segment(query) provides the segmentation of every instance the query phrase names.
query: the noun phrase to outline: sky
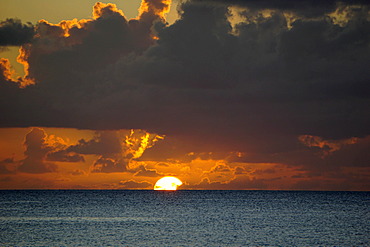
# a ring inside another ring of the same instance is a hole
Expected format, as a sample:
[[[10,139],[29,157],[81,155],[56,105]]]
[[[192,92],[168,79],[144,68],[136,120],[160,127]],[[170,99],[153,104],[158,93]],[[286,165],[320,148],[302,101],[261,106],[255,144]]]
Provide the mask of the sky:
[[[92,1],[0,0],[0,129],[0,189],[152,189],[156,181],[164,176],[177,176],[184,184],[178,189],[251,190],[370,190],[370,3],[361,0],[341,1],[334,0],[324,1],[305,0],[301,1],[242,0],[187,0],[181,1],[159,0],[96,2]]]

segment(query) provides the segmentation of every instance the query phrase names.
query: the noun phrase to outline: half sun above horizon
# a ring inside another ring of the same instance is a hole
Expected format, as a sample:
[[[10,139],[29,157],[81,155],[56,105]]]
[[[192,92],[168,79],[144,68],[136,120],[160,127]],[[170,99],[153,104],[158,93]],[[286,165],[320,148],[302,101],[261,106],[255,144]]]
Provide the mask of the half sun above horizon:
[[[171,176],[167,176],[163,177],[157,181],[154,187],[154,190],[177,190],[177,187],[182,185],[183,184],[181,180],[175,177]]]

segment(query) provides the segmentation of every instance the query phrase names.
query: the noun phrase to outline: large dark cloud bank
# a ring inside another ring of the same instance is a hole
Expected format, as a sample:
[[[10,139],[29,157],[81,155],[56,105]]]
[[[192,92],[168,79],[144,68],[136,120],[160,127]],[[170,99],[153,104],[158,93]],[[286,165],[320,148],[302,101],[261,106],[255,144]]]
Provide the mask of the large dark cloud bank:
[[[154,6],[137,19],[128,20],[110,5],[96,9],[96,19],[69,29],[68,35],[64,34],[62,28],[41,21],[35,26],[36,34],[29,40],[29,25],[23,25],[17,21],[9,22],[0,31],[7,30],[16,45],[23,44],[23,59],[29,66],[27,78],[36,82],[21,89],[16,82],[9,79],[5,62],[0,68],[4,72],[0,79],[0,127],[23,126],[68,127],[88,129],[120,129],[139,128],[171,136],[185,136],[201,146],[212,145],[232,150],[257,148],[261,150],[271,148],[282,149],[295,144],[289,142],[300,135],[313,135],[331,139],[342,139],[352,137],[363,137],[370,134],[370,91],[370,29],[369,4],[361,1],[302,1],[301,5],[293,1],[187,1],[177,7],[181,18],[171,25],[165,23],[157,13],[162,6]],[[231,6],[244,22],[231,23]],[[10,45],[12,41],[2,40],[1,45]],[[19,32],[9,31],[13,25]]]

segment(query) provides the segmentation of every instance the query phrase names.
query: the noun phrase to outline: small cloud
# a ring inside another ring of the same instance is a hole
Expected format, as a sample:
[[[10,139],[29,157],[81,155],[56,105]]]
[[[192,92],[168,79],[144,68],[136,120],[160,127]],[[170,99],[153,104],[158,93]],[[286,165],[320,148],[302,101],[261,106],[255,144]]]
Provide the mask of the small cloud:
[[[162,176],[162,174],[157,173],[157,171],[153,169],[146,169],[143,165],[139,167],[139,171],[135,173],[135,176],[151,177],[155,177]]]
[[[120,181],[119,184],[122,188],[129,189],[146,189],[154,187],[152,186],[154,185],[150,183],[145,181],[141,182],[137,182],[133,180],[128,180],[130,181]]]
[[[72,175],[75,176],[85,175],[87,173],[85,171],[78,169],[75,170],[69,173]]]
[[[1,161],[0,162],[0,174],[13,174],[15,173],[15,169],[16,161],[15,163],[14,158],[8,158]]]
[[[240,175],[245,174],[248,172],[242,167],[238,167],[240,166],[236,167],[235,168],[234,175]]]
[[[21,164],[18,168],[19,171],[29,173],[41,173],[54,172],[57,170],[57,166],[54,163],[46,162],[45,161],[47,155],[52,149],[52,147],[48,146],[45,139],[47,136],[43,129],[37,128],[33,128],[26,136],[24,144],[26,147],[25,153],[26,157],[21,163]]]
[[[256,189],[266,189],[268,180],[262,179],[252,179],[246,176],[239,176],[235,178],[228,181],[222,182],[217,181],[213,182],[208,178],[204,178],[200,183],[191,185],[184,186],[188,189],[195,189],[216,190],[235,190]]]
[[[169,165],[165,163],[161,162],[159,163],[157,163],[156,166],[165,167],[169,167]]]
[[[228,166],[224,164],[219,164],[217,165],[210,170],[210,173],[227,173],[231,171],[231,168]]]
[[[127,170],[127,161],[123,159],[117,159],[117,160],[113,158],[100,157],[98,160],[96,160],[92,167],[92,172],[99,173],[107,173],[122,172],[126,172]]]
[[[298,137],[299,141],[306,146],[312,148],[317,148],[321,154],[322,157],[328,156],[328,155],[341,149],[343,146],[356,144],[358,142],[359,138],[353,138],[338,140],[326,140],[318,136],[306,135],[302,135]]]
[[[269,174],[273,174],[277,173],[277,169],[270,168],[268,169],[258,169],[253,172],[251,172],[255,175]]]
[[[46,159],[50,161],[67,162],[85,162],[84,157],[78,154],[71,153],[66,150],[62,150],[54,152],[48,154],[46,158]]]

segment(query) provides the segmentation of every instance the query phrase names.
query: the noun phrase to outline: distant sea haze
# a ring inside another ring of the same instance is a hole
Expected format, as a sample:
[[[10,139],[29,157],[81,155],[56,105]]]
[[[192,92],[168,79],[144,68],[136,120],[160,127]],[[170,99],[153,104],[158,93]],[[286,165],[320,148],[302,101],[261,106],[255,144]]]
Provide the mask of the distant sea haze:
[[[286,191],[129,191],[60,190],[28,191],[0,191],[0,246],[7,246],[370,246],[370,192],[330,192]]]

